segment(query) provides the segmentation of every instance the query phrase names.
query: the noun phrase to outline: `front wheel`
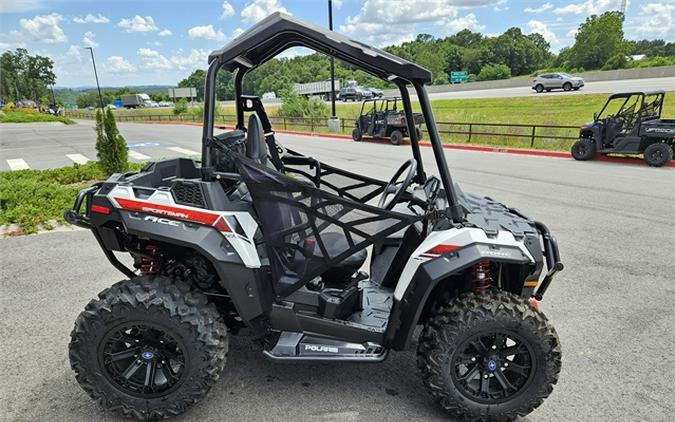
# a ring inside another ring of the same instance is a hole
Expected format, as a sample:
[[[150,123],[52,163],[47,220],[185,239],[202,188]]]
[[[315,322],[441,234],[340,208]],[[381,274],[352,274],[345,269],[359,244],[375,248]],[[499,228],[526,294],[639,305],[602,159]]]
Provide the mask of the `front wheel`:
[[[217,380],[224,366],[227,347],[226,326],[213,304],[208,304],[206,296],[192,289],[185,282],[159,277],[138,277],[118,283],[100,293],[98,300],[92,300],[76,320],[69,347],[69,355],[71,366],[81,387],[102,406],[122,415],[140,420],[163,419],[183,413],[190,406],[202,399]]]
[[[353,129],[352,134],[352,138],[355,142],[359,142],[362,141],[362,134],[359,128],[357,127]]]
[[[487,294],[468,293],[460,296],[433,312],[420,335],[417,356],[424,383],[430,393],[436,400],[452,417],[472,421],[510,421],[528,414],[543,403],[557,382],[561,366],[561,348],[557,334],[544,315],[531,306],[526,300],[507,292],[492,292]]]
[[[563,86],[563,90],[566,91],[570,91],[572,89],[572,85],[569,83],[565,83]]]
[[[403,141],[403,134],[400,130],[395,130],[391,133],[390,138],[390,143],[393,145],[401,145]]]
[[[656,167],[660,167],[666,165],[673,157],[673,149],[668,145],[664,143],[656,143],[651,145],[650,145],[645,149],[643,154],[645,162],[650,166]]]
[[[574,159],[582,161],[590,160],[594,157],[596,153],[596,149],[595,142],[591,139],[580,139],[574,143],[571,149],[571,153]]]

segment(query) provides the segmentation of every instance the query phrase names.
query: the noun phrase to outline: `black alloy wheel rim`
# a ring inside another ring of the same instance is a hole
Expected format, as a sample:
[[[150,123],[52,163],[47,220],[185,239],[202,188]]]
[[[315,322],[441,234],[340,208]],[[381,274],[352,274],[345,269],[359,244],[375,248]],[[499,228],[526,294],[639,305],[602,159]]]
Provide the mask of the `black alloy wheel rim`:
[[[509,332],[485,332],[473,336],[461,344],[453,355],[450,368],[453,381],[460,392],[472,401],[487,404],[498,404],[512,399],[526,389],[532,380],[536,371],[536,364],[531,346],[519,335]]]
[[[650,155],[650,159],[654,162],[659,161],[662,159],[663,155],[661,150],[657,149],[653,151],[652,151]]]
[[[579,151],[579,154],[582,156],[586,155],[586,154],[588,150],[588,146],[584,143],[580,143],[578,147]]]
[[[115,387],[129,394],[145,398],[149,398],[166,395],[177,388],[184,380],[188,361],[184,352],[185,347],[181,341],[167,329],[156,324],[145,322],[129,322],[118,325],[107,332],[99,349],[99,361],[106,377]]]

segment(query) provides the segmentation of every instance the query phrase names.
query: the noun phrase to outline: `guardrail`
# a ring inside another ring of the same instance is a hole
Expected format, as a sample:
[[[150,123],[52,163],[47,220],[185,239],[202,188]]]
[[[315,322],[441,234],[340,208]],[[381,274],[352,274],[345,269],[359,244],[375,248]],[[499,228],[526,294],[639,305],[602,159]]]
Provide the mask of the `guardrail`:
[[[474,122],[451,122],[437,121],[437,127],[442,138],[455,142],[472,143],[484,143],[491,138],[512,138],[521,146],[535,147],[536,141],[557,142],[559,148],[561,143],[578,139],[579,126],[565,125],[531,124],[492,123]],[[327,118],[315,118],[270,116],[270,121],[273,127],[279,130],[303,130],[311,132],[328,132]],[[202,117],[191,114],[115,114],[118,122],[152,122],[172,121],[185,122],[202,122]],[[66,115],[71,118],[94,119],[95,113],[76,111],[69,111]],[[229,124],[234,125],[236,121],[236,115],[216,115],[216,122],[220,124]],[[353,120],[342,118],[340,131],[344,134],[350,134],[353,127]]]

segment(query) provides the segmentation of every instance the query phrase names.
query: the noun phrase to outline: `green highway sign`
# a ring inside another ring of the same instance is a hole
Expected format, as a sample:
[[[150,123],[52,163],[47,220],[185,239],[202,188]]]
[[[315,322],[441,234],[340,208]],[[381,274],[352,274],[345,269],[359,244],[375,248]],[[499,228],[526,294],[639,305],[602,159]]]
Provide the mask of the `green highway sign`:
[[[466,82],[468,77],[468,75],[466,71],[452,71],[450,74],[450,82],[453,83],[459,83]]]

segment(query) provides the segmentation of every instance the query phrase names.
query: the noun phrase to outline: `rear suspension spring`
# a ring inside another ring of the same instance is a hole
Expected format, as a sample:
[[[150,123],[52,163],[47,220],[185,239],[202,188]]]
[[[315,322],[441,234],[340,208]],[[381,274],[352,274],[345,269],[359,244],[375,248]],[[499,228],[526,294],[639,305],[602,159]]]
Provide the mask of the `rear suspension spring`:
[[[492,280],[490,273],[490,261],[480,261],[473,266],[472,280],[473,284],[473,288],[474,292],[482,292],[490,288]]]
[[[160,248],[155,245],[149,244],[145,246],[144,251],[146,255],[141,257],[141,261],[140,268],[141,273],[145,275],[150,275],[158,273],[160,269]]]

